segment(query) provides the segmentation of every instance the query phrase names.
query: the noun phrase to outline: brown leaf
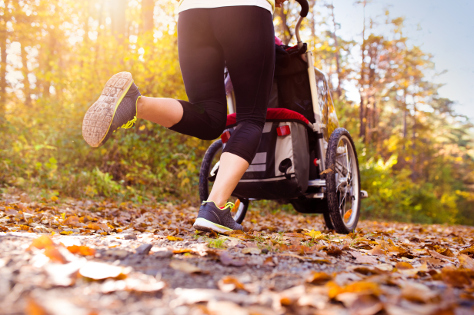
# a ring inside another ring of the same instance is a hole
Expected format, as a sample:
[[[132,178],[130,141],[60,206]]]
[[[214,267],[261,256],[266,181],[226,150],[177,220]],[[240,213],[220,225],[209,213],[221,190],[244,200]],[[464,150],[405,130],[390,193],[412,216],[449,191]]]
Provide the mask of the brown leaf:
[[[247,247],[243,249],[242,248],[242,253],[245,254],[254,254],[256,255],[261,254],[261,249],[254,247]]]
[[[235,278],[230,276],[225,276],[219,280],[217,284],[220,290],[224,292],[230,292],[236,290],[246,290],[245,286]]]
[[[377,246],[370,250],[369,253],[372,255],[378,256],[382,255],[386,255],[385,251],[384,251],[382,246],[381,245],[377,245]]]
[[[312,272],[312,273],[306,280],[306,282],[319,285],[319,284],[323,284],[331,280],[332,280],[332,276],[331,276],[324,272]]]
[[[273,260],[273,257],[269,256],[271,257],[267,257],[264,262],[263,264],[269,266],[273,266],[271,267],[275,266],[275,264]]]
[[[424,303],[433,302],[438,296],[437,292],[430,289],[426,286],[422,284],[414,282],[408,282],[403,285],[401,294],[403,298],[413,302]]]
[[[461,267],[468,269],[474,269],[474,259],[473,259],[468,256],[464,254],[462,254],[458,256],[458,259]]]
[[[430,250],[428,250],[429,253],[432,257],[437,258],[443,260],[454,261],[454,258],[449,257],[438,253],[438,252]]]
[[[330,246],[326,249],[326,253],[331,256],[336,257],[342,256],[343,252],[339,247],[335,246]]]
[[[471,246],[471,247],[464,249],[460,251],[460,254],[465,254],[471,257],[472,258],[474,258],[474,246]]]
[[[357,251],[350,251],[350,254],[355,258],[357,263],[368,264],[377,264],[377,260],[375,257],[364,255]]]
[[[378,297],[371,295],[366,294],[362,295],[351,293],[345,293],[338,296],[338,300],[342,301],[345,305],[349,306],[350,314],[365,315],[372,315],[377,314],[384,309],[384,305],[379,299]]]
[[[327,169],[320,173],[320,175],[321,175],[327,174],[332,172],[334,171],[330,168]]]
[[[461,269],[455,269],[451,267],[446,267],[442,269],[441,273],[441,277],[444,282],[453,286],[461,288],[465,286],[469,286],[472,282],[471,278],[474,278],[474,272],[469,270]]]
[[[97,223],[93,222],[95,223],[89,223],[87,226],[88,229],[99,231],[98,230],[108,231],[111,229],[105,224],[101,223]]]
[[[423,257],[419,260],[423,263],[429,264],[433,266],[434,267],[438,267],[446,265],[446,263],[441,260],[431,257]]]
[[[74,227],[80,226],[80,222],[78,217],[76,216],[71,216],[64,220],[63,224],[66,225]]]
[[[318,258],[303,256],[287,253],[283,253],[285,254],[279,254],[278,256],[295,258],[301,261],[307,261],[315,263],[325,264],[329,264],[332,263],[328,260],[323,258],[317,257]]]
[[[410,263],[406,262],[397,262],[395,266],[395,268],[402,270],[407,269],[413,269],[413,267]]]

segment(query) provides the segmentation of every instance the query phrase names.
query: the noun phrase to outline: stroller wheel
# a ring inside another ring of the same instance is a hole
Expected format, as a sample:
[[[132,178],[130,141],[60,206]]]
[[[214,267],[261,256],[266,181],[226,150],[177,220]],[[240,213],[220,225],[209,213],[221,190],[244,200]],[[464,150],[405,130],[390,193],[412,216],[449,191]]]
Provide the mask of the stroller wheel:
[[[332,134],[329,140],[326,158],[326,169],[331,171],[326,174],[327,194],[328,210],[327,215],[333,225],[336,232],[345,234],[353,232],[357,225],[360,214],[361,197],[360,188],[360,178],[358,161],[354,143],[348,131],[343,128],[337,128]]]
[[[213,182],[214,182],[218,171],[220,156],[222,152],[222,141],[219,139],[212,143],[210,147],[207,150],[205,154],[201,165],[199,179],[199,194],[201,203],[209,198],[209,192],[212,188]],[[249,206],[249,200],[247,199],[239,198],[231,196],[230,202],[233,202],[235,205],[232,211],[232,214],[235,221],[240,224],[244,219]]]

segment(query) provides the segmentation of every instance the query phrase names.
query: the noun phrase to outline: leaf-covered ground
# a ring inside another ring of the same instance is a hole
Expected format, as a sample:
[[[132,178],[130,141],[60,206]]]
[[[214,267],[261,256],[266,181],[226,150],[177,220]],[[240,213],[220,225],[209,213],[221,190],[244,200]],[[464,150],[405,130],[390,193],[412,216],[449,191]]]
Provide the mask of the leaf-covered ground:
[[[250,212],[244,225],[251,231],[226,235],[199,234],[191,227],[198,209],[188,205],[167,205],[145,206],[74,200],[52,200],[33,203],[26,194],[18,196],[2,195],[0,202],[0,314],[169,314],[395,314],[474,314],[474,228],[462,226],[422,225],[361,221],[356,234],[338,235],[325,230],[320,217],[284,213],[270,214]]]

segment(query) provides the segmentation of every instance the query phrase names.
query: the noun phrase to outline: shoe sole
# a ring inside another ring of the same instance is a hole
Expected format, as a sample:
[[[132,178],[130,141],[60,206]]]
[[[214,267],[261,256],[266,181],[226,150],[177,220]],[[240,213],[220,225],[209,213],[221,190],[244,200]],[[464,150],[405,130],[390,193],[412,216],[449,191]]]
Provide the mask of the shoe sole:
[[[215,231],[213,232],[223,233],[227,233],[233,231],[233,229],[217,224],[205,219],[201,218],[197,218],[193,226],[195,229],[208,232]]]
[[[92,147],[98,147],[103,144],[108,133],[118,106],[132,85],[133,81],[131,73],[127,72],[121,72],[112,76],[107,82],[99,98],[87,111],[83,119],[82,132],[84,140]]]

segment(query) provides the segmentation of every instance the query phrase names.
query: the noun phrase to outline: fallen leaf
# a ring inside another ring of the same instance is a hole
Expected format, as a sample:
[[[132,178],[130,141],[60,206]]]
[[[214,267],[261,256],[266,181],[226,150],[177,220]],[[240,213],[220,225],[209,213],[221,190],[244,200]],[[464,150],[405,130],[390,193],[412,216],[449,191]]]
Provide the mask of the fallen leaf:
[[[330,168],[327,169],[320,173],[320,175],[321,175],[327,174],[332,172],[334,171]]]
[[[326,284],[326,286],[328,289],[328,294],[330,298],[334,298],[340,294],[345,293],[371,294],[375,296],[379,296],[382,292],[378,284],[374,282],[364,281],[359,281],[351,283],[345,286],[341,287],[336,283],[331,281]]]
[[[269,256],[271,257],[268,257],[265,259],[263,264],[269,266],[273,266],[271,267],[275,266],[275,264],[273,258],[274,257]]]
[[[446,267],[442,269],[441,273],[441,277],[444,282],[455,287],[461,288],[465,286],[469,286],[472,282],[472,280],[470,280],[474,278],[474,272],[470,270],[462,269],[455,269],[451,267]]]
[[[180,237],[171,236],[167,236],[167,239],[170,241],[183,241],[184,239]]]
[[[192,274],[193,273],[202,273],[202,270],[199,268],[187,262],[180,260],[173,259],[170,263],[170,267],[176,270],[181,271]]]
[[[435,258],[442,259],[440,260],[454,261],[454,258],[450,257],[440,254],[439,253],[435,251],[430,250],[428,251],[431,256]]]
[[[413,302],[423,303],[434,302],[434,299],[438,297],[438,293],[430,289],[426,286],[420,283],[412,282],[407,282],[402,286],[401,296],[406,299]]]
[[[326,251],[327,254],[334,257],[338,257],[342,255],[343,253],[343,252],[339,247],[335,246],[331,246],[327,248]]]
[[[243,249],[242,248],[242,253],[245,254],[254,254],[256,255],[261,254],[261,249],[254,247],[247,247]]]
[[[312,273],[306,280],[306,282],[319,285],[327,282],[331,280],[332,280],[332,276],[331,276],[324,272],[312,272]]]
[[[446,263],[441,260],[431,257],[423,257],[419,259],[423,263],[425,263],[433,266],[434,267],[438,267],[446,265]]]
[[[395,266],[395,268],[403,270],[404,269],[413,269],[413,266],[407,262],[397,262]]]
[[[304,234],[307,235],[314,239],[319,239],[323,237],[322,233],[320,231],[316,231],[313,229],[309,232]]]
[[[111,229],[105,224],[101,223],[89,223],[86,228],[97,231],[99,230],[108,231]]]
[[[470,258],[468,255],[462,254],[458,256],[458,259],[461,267],[463,268],[470,269],[474,269],[474,259]]]
[[[43,235],[33,240],[31,244],[28,249],[32,248],[43,249],[47,247],[48,246],[53,246],[54,244],[54,243],[51,239],[51,238],[45,235]]]
[[[59,250],[54,246],[47,246],[44,251],[44,255],[48,257],[53,262],[64,264],[67,263],[67,260]]]
[[[307,261],[311,262],[316,263],[330,264],[331,262],[328,260],[323,258],[317,257],[317,258],[305,256],[303,256],[287,253],[283,253],[285,254],[279,254],[278,256],[295,258],[301,261]]]
[[[28,315],[49,315],[49,313],[38,303],[33,298],[29,298],[26,306],[25,313]]]
[[[63,223],[64,225],[68,225],[74,227],[80,226],[80,222],[78,217],[76,216],[71,216],[64,220]]]
[[[386,255],[386,252],[384,251],[382,246],[381,245],[377,245],[377,246],[370,250],[369,251],[368,253],[372,255],[378,256],[385,255]]]
[[[344,215],[344,221],[350,220],[348,219],[351,217],[352,213],[352,209],[349,209]]]
[[[230,292],[236,290],[246,290],[244,285],[239,281],[235,278],[230,276],[225,276],[219,280],[217,284],[220,290],[224,292]]]
[[[377,264],[377,260],[375,257],[364,255],[359,252],[355,251],[350,251],[350,254],[355,258],[357,263],[368,264]]]
[[[124,278],[131,270],[131,268],[126,268],[109,264],[98,262],[89,261],[83,266],[79,269],[79,274],[84,277],[96,280],[101,280],[109,278],[119,278],[117,277]]]
[[[87,246],[83,246],[71,245],[73,246],[68,246],[67,248],[71,253],[86,256],[94,256],[95,254],[95,249],[91,248]]]

